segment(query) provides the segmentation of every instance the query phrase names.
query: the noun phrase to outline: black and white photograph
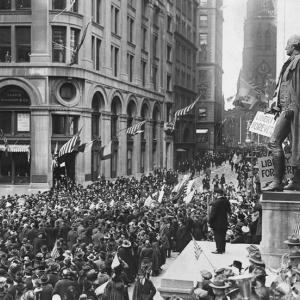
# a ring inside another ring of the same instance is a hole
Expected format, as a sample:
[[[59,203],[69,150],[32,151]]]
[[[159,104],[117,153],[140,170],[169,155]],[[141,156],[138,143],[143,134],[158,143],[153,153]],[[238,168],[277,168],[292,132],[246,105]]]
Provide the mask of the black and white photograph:
[[[300,0],[0,0],[0,300],[300,300]]]

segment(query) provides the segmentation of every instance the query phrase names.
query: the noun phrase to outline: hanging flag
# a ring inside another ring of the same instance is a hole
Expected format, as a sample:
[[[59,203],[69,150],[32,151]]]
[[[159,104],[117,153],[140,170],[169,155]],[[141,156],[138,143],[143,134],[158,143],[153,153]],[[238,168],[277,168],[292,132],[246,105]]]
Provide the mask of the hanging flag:
[[[58,166],[58,142],[56,142],[56,144],[52,158],[51,170],[52,170]]]
[[[113,269],[119,266],[120,264],[119,258],[118,257],[117,252],[116,252],[113,260],[111,265],[111,269]]]
[[[183,201],[187,204],[188,204],[192,201],[195,191],[194,189],[193,191],[192,191],[185,197],[184,197]]]
[[[164,190],[163,189],[159,192],[158,203],[161,203],[164,195]]]
[[[149,197],[145,200],[144,205],[145,206],[150,207],[154,200],[150,197],[152,196],[147,196]]]
[[[77,133],[67,142],[60,148],[58,155],[58,157],[61,157],[66,154],[71,153],[74,151],[76,146],[79,141],[79,136],[81,132],[82,128],[81,128],[78,133]]]
[[[92,147],[95,140],[92,140],[92,141],[85,143],[82,144],[78,146],[78,152],[86,152],[90,151]]]
[[[112,142],[111,140],[108,144],[102,147],[101,146],[100,152],[100,156],[102,161],[103,160],[110,159],[111,157],[112,152],[111,150]]]
[[[76,45],[74,50],[73,50],[71,59],[70,66],[76,63],[78,54],[80,49],[84,42],[87,32],[87,30],[91,22],[91,19],[86,26],[82,34],[80,42]]]
[[[144,131],[141,130],[141,127],[146,123],[145,119],[144,121],[138,123],[132,126],[127,129],[126,134],[133,135],[137,134]]]
[[[200,96],[198,96],[194,102],[188,106],[175,112],[175,122],[178,116],[179,117],[185,115],[194,108],[194,107],[199,100],[200,98]]]
[[[51,256],[54,260],[55,259],[59,257],[59,254],[57,246],[57,239],[56,241],[53,248],[51,252]]]
[[[196,260],[198,260],[199,259],[201,254],[202,254],[203,250],[201,248],[198,244],[194,237],[192,236],[194,248],[194,252]]]
[[[186,196],[187,195],[191,192],[193,188],[195,183],[195,179],[191,179],[193,180],[189,180],[187,184],[186,192]]]
[[[249,110],[253,109],[253,108],[257,103],[261,101],[261,98],[263,98],[263,93],[258,87],[258,86],[248,81],[243,77],[242,73],[241,71],[239,75],[238,82],[237,93],[235,101],[234,100],[233,105],[242,107]]]

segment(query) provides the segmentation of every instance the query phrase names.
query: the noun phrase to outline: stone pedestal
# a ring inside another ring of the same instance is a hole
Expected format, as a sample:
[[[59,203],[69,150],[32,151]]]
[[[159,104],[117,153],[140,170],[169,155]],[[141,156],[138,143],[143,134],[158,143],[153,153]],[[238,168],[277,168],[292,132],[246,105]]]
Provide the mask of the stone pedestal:
[[[283,192],[267,192],[263,193],[261,202],[263,211],[262,216],[262,241],[260,247],[263,259],[268,267],[278,268],[280,265],[282,255],[288,252],[288,248],[284,242],[294,231],[296,222],[299,222],[298,214],[300,214],[300,192],[287,191]]]

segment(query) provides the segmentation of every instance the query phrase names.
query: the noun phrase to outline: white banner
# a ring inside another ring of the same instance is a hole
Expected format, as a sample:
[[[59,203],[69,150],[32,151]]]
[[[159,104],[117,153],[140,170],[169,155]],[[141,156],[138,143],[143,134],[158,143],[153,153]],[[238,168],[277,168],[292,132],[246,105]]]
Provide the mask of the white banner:
[[[259,175],[261,183],[266,183],[272,181],[274,178],[274,170],[272,158],[271,156],[268,156],[264,157],[258,158],[257,165],[258,163],[259,171]],[[293,169],[291,165],[289,164],[288,160],[286,160],[285,175],[288,178],[292,178],[293,176]]]
[[[265,114],[264,112],[258,111],[256,114],[256,115],[250,126],[249,131],[255,133],[265,136],[270,137],[272,134],[273,133],[276,121],[274,119],[274,115],[270,114]]]

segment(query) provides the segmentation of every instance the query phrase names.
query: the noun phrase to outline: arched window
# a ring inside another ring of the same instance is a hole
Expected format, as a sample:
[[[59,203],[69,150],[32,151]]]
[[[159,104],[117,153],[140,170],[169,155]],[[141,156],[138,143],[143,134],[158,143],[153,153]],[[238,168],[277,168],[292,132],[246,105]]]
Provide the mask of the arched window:
[[[20,184],[29,183],[30,179],[30,152],[29,148],[30,144],[30,121],[31,117],[29,107],[31,103],[29,96],[23,89],[17,86],[10,85],[0,89],[0,183]]]

